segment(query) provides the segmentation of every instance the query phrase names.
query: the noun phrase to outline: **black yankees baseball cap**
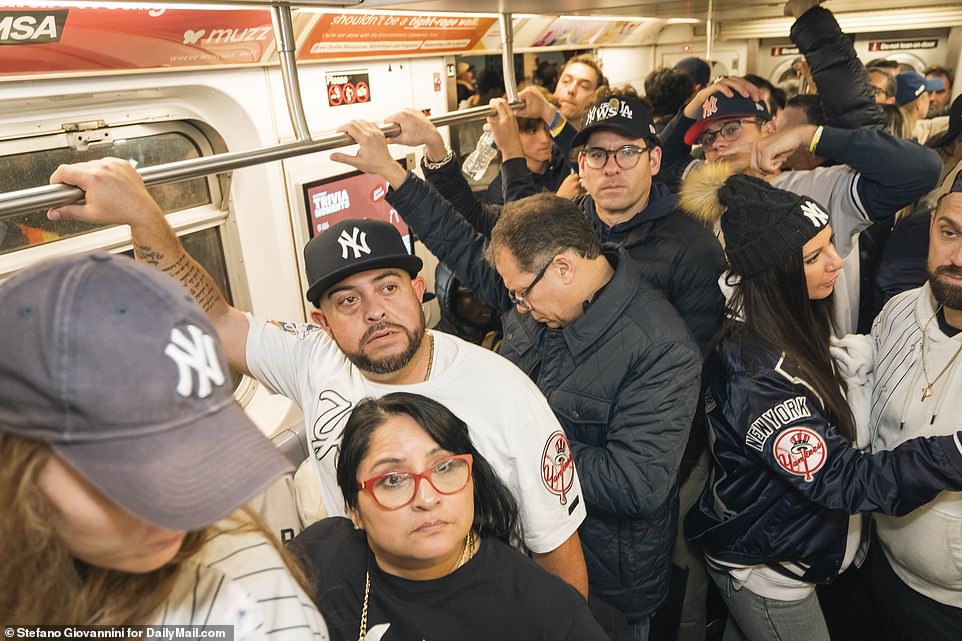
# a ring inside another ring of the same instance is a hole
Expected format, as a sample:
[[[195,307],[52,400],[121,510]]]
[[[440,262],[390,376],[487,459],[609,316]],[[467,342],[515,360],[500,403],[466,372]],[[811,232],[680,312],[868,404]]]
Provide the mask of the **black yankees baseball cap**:
[[[409,253],[398,230],[389,223],[367,219],[348,219],[336,223],[308,242],[304,248],[305,267],[309,286],[306,295],[307,300],[318,308],[322,295],[335,284],[356,273],[378,268],[393,267],[405,269],[414,279],[423,267],[422,259]]]
[[[649,102],[628,94],[607,96],[591,105],[586,113],[584,126],[571,141],[571,149],[585,145],[593,132],[601,130],[611,130],[632,139],[648,138],[656,136],[656,130],[652,122],[652,110]]]
[[[101,252],[60,258],[26,268],[0,285],[0,431],[47,444],[62,461],[116,505],[152,524],[174,530],[201,529],[230,514],[293,468],[235,401],[230,373],[217,334],[200,306],[180,283],[158,271],[121,256]]]

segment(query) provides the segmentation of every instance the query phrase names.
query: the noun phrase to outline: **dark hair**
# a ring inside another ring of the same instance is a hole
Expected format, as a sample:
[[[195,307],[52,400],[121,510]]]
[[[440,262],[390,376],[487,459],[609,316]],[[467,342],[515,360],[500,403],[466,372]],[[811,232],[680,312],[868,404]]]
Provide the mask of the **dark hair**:
[[[760,76],[753,74],[746,74],[744,78],[760,89],[768,89],[769,95],[768,108],[771,116],[774,117],[778,110],[784,108],[786,104],[786,94],[784,90],[774,85],[766,79]]]
[[[590,54],[580,54],[572,57],[566,61],[559,77],[569,65],[576,63],[583,64],[592,68],[596,74],[596,88],[607,85],[607,81],[602,70],[600,61],[594,56]]]
[[[545,60],[540,60],[538,63],[532,79],[535,85],[545,87],[548,91],[553,92],[557,83],[559,75],[558,64]]]
[[[805,113],[807,124],[820,125],[824,125],[826,121],[823,107],[820,99],[817,94],[799,94],[789,99],[786,103],[785,108],[797,108],[801,110]]]
[[[687,73],[675,69],[661,68],[653,71],[644,79],[644,86],[646,95],[652,106],[654,116],[672,116],[690,100],[695,85]]]
[[[878,69],[888,73],[886,70],[893,72],[899,68],[899,61],[891,60],[884,58],[875,58],[865,64],[866,69]]]
[[[474,459],[472,476],[474,484],[474,517],[473,526],[479,534],[506,539],[518,530],[518,508],[516,500],[488,462],[473,445],[466,424],[443,405],[425,396],[404,392],[394,392],[377,399],[369,398],[362,400],[351,413],[343,432],[337,463],[337,482],[348,510],[358,506],[357,471],[362,459],[367,455],[372,434],[391,417],[404,415],[411,418],[442,448],[455,454],[470,453]]]
[[[587,259],[597,258],[601,252],[601,243],[588,217],[572,200],[549,193],[543,193],[506,203],[492,231],[486,254],[487,261],[493,266],[496,252],[502,248],[508,249],[517,262],[520,269],[526,272],[535,272],[562,251],[570,250]]]
[[[806,285],[802,252],[798,250],[787,261],[751,277],[744,277],[734,288],[734,294],[728,304],[728,318],[719,335],[758,341],[776,352],[784,352],[788,361],[801,375],[823,402],[825,414],[841,434],[851,441],[855,439],[855,422],[849,405],[842,392],[844,385],[829,351],[829,342],[832,331],[831,311],[833,296],[820,300],[810,300]]]
[[[522,117],[516,117],[519,130],[522,133],[536,133],[541,130],[546,128],[546,123],[539,117],[532,118]]]
[[[496,93],[501,96],[505,92],[503,76],[499,70],[488,68],[484,68],[477,74],[476,81],[476,91],[479,96],[484,96],[492,93]]]

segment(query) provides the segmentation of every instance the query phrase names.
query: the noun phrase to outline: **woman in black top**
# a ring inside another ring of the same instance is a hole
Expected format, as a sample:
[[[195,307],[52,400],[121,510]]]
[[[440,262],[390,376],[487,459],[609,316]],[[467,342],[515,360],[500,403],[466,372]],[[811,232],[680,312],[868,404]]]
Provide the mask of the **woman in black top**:
[[[309,527],[291,542],[315,585],[314,600],[327,619],[332,640],[362,639],[433,641],[473,640],[526,641],[541,639],[601,640],[607,638],[576,591],[500,541],[517,532],[517,507],[514,498],[472,444],[465,424],[440,403],[416,394],[394,393],[359,403],[344,430],[337,466],[338,482],[351,518],[328,518]]]

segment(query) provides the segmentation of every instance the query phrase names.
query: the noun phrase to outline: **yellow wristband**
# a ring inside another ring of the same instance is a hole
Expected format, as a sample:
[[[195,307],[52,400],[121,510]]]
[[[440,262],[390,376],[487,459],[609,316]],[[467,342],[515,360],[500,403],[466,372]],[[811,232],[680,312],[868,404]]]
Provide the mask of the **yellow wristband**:
[[[566,119],[558,111],[549,126],[549,132],[553,139],[558,136],[564,128],[567,123]]]
[[[814,154],[817,146],[820,140],[824,127],[822,126],[818,126],[814,133],[809,146],[809,151]]]

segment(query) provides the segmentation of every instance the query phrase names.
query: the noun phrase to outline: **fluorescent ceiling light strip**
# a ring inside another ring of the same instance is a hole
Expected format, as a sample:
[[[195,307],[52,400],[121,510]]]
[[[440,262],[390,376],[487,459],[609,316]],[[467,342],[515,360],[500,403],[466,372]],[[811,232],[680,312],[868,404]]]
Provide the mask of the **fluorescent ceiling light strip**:
[[[900,9],[872,12],[859,12],[835,14],[843,31],[851,33],[878,31],[915,29],[920,24],[925,24],[944,27],[962,24],[962,9],[954,8],[933,8]],[[757,20],[722,22],[721,36],[727,39],[787,36],[793,22],[789,17]]]
[[[379,9],[358,9],[331,7],[299,6],[292,3],[293,8],[304,13],[337,14],[380,15],[392,14],[418,16],[429,16],[448,15],[455,17],[497,18],[499,14],[495,13],[454,11],[413,11],[401,9],[393,9],[389,6]]]

